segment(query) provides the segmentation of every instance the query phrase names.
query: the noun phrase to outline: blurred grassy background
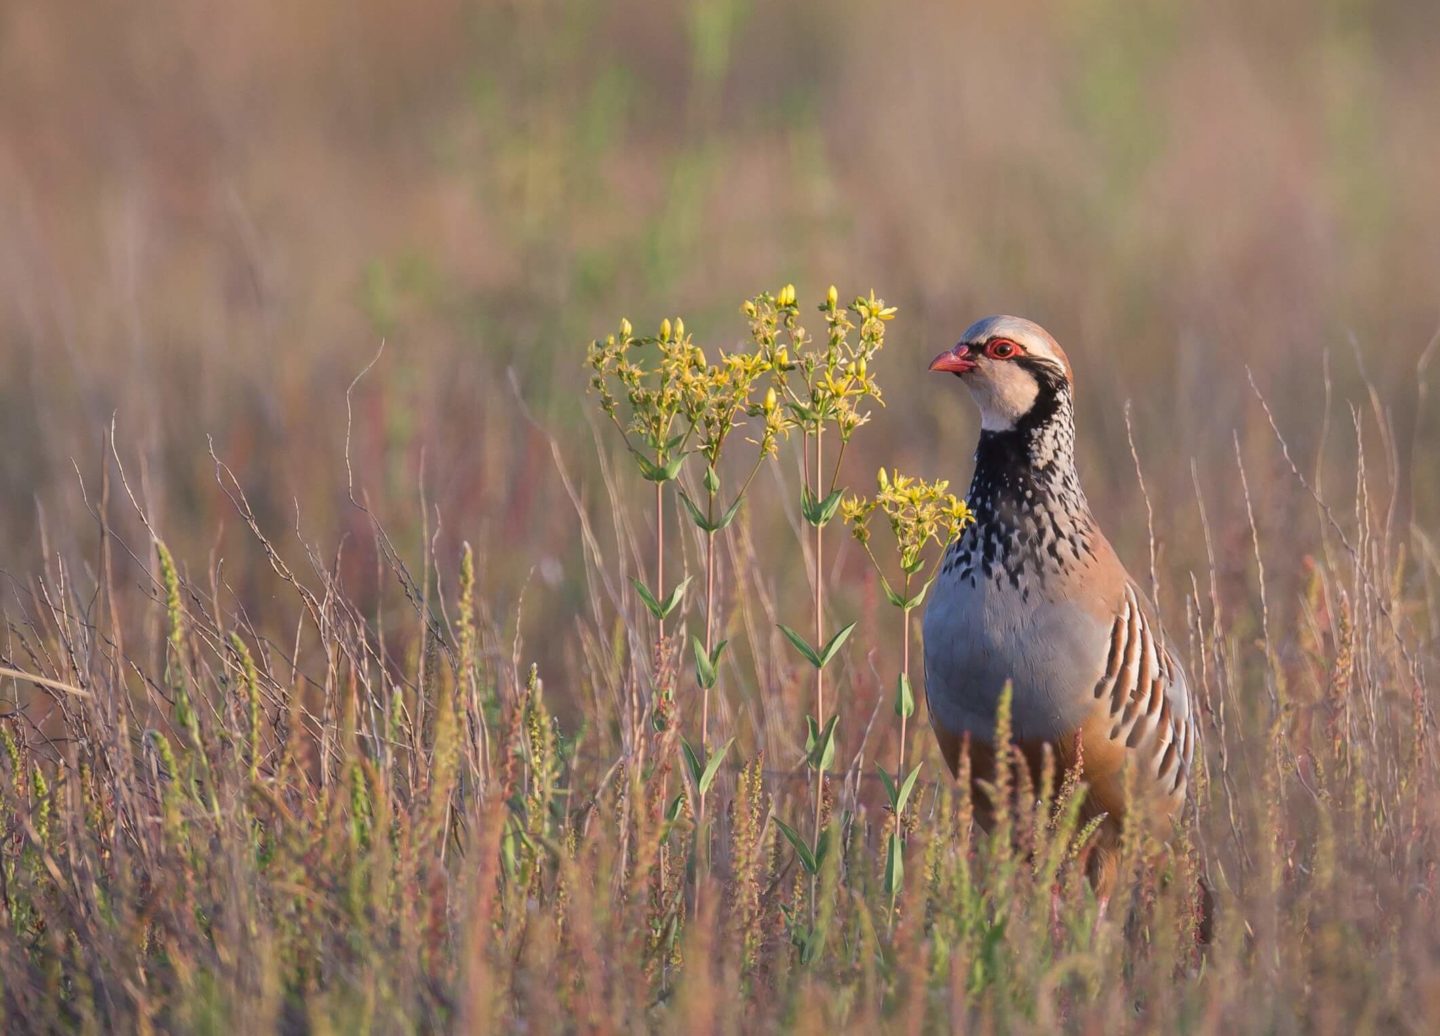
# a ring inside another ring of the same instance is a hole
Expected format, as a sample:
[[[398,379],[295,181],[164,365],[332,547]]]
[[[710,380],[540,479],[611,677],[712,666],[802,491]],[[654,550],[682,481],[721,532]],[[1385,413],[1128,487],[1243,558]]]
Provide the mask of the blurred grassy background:
[[[1305,466],[1319,442],[1327,363],[1335,380],[1331,416],[1348,426],[1347,400],[1366,408],[1362,369],[1394,428],[1385,450],[1400,529],[1415,512],[1432,527],[1440,492],[1432,460],[1439,437],[1415,365],[1440,323],[1439,65],[1433,59],[1440,7],[1422,0],[972,4],[547,2],[87,4],[8,0],[0,21],[0,566],[21,581],[38,565],[43,537],[87,544],[94,528],[79,487],[96,495],[110,420],[131,480],[177,555],[197,565],[214,550],[241,599],[263,607],[260,554],[217,486],[205,439],[234,471],[268,533],[295,529],[328,556],[347,535],[347,585],[363,600],[377,584],[368,521],[345,496],[346,388],[385,341],[384,355],[354,392],[354,479],[407,558],[430,536],[448,566],[464,538],[479,550],[491,614],[508,627],[525,588],[526,653],[555,675],[575,661],[537,634],[573,624],[585,577],[574,511],[520,399],[551,434],[592,509],[606,511],[581,367],[584,343],[626,315],[645,328],[678,311],[702,339],[724,347],[741,336],[740,299],[793,280],[806,300],[875,288],[901,309],[880,374],[891,404],[858,441],[848,481],[864,488],[882,461],[966,484],[976,419],[951,386],[923,378],[924,363],[976,316],[1003,310],[1038,318],[1068,347],[1080,375],[1083,449],[1091,497],[1126,559],[1141,572],[1145,535],[1123,423],[1128,399],[1158,513],[1167,580],[1203,563],[1190,461],[1212,511],[1244,534],[1232,432],[1261,490],[1284,471],[1245,377],[1250,367]],[[1308,499],[1294,491],[1260,509],[1263,538],[1283,537]],[[791,543],[777,503],[756,503],[749,520],[760,542]],[[1239,577],[1251,557],[1242,538],[1220,557]]]

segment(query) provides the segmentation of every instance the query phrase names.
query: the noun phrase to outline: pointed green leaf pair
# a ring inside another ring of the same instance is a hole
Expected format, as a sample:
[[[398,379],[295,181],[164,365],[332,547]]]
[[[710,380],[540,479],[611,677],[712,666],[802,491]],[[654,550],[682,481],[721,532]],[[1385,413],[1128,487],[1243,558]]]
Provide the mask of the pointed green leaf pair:
[[[738,497],[726,509],[717,520],[711,521],[692,499],[684,491],[680,490],[681,500],[695,525],[705,532],[712,533],[720,531],[727,527],[734,519],[738,511],[742,498]]]
[[[835,633],[819,654],[819,660],[818,667],[823,667],[829,663],[849,636],[855,627],[856,623],[852,622]]]
[[[714,524],[714,531],[720,531],[727,527],[734,519],[737,513],[743,498],[738,496],[725,510]]]
[[[707,794],[734,740],[733,736],[728,740],[710,757],[700,778],[699,783],[700,795]]]
[[[775,822],[783,834],[795,850],[802,865],[808,874],[814,875],[818,873],[818,863],[815,855],[802,836],[793,828],[775,816]]]
[[[663,602],[658,600],[652,592],[638,579],[632,578],[631,582],[647,608],[657,620],[663,620],[671,614],[683,598],[684,593],[691,577],[687,577],[677,584]]]
[[[718,473],[713,465],[708,465],[703,480],[703,484],[708,493],[712,496],[718,492],[720,484]]]
[[[926,581],[914,595],[908,598],[893,589],[886,578],[881,576],[883,590],[888,601],[894,606],[909,611],[919,606],[923,601],[930,587],[934,581],[934,577]]]
[[[679,493],[682,502],[695,524],[703,530],[709,531],[709,523],[704,513],[682,488]]]
[[[831,765],[835,751],[834,743],[838,714],[831,716],[822,733],[815,718],[807,715],[807,738],[806,747],[808,763],[812,768],[823,771]]]
[[[838,488],[824,498],[817,500],[808,488],[802,488],[802,514],[806,521],[817,527],[824,526],[832,519],[838,508],[844,491]]]
[[[817,875],[825,860],[830,842],[828,829],[823,832],[814,851],[801,835],[778,817],[772,817],[783,834],[795,850],[807,874]]]
[[[856,623],[852,622],[835,633],[822,649],[816,651],[802,636],[792,629],[782,624],[778,624],[778,628],[805,658],[817,669],[823,668],[833,658],[855,627]]]
[[[908,718],[914,714],[916,706],[912,688],[907,674],[902,672],[898,678],[895,705],[895,712],[898,717]]]
[[[699,638],[692,635],[692,648],[694,656],[697,682],[702,689],[711,689],[717,681],[718,663],[721,655],[729,640],[722,641],[708,654]]]
[[[798,921],[792,908],[781,905],[781,910],[790,939],[790,944],[799,951],[799,957],[802,964],[811,964],[818,956],[824,944],[824,930],[818,926],[813,928]]]
[[[734,740],[733,736],[705,762],[700,755],[685,739],[681,739],[682,748],[688,771],[701,797],[707,794]]]
[[[646,458],[637,454],[637,458],[641,469],[642,477],[648,481],[662,483],[674,480],[677,476],[686,458],[685,454],[678,455],[665,464],[661,465],[652,462]]]
[[[818,653],[814,651],[802,636],[784,624],[778,624],[778,627],[792,644],[814,667],[819,668],[821,664]]]
[[[883,766],[876,766],[886,788],[892,810],[899,816],[904,811],[924,762],[917,764],[901,784],[897,786],[895,779],[887,772]]]
[[[682,753],[692,781],[698,785],[700,776],[703,771],[703,765],[696,751],[687,740],[682,737],[681,742]]]

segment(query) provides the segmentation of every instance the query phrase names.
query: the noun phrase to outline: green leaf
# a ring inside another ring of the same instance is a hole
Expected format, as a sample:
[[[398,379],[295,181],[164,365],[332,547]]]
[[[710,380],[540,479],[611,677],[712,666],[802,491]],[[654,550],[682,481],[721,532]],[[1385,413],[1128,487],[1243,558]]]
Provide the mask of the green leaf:
[[[809,524],[816,526],[823,526],[831,520],[838,508],[843,495],[843,489],[837,489],[833,491],[822,500],[817,500],[808,488],[802,487],[802,515]]]
[[[678,492],[681,500],[693,521],[701,530],[712,533],[716,528],[683,489]]]
[[[692,635],[692,644],[697,682],[702,689],[709,689],[715,685],[717,678],[715,665],[697,636]]]
[[[704,767],[694,748],[682,736],[681,743],[684,758],[692,780],[698,786]]]
[[[733,520],[737,513],[743,498],[738,496],[722,514],[714,525],[715,532],[721,530],[727,527]]]
[[[914,714],[916,706],[912,688],[907,674],[902,672],[898,677],[895,704],[895,712],[898,717],[908,718]]]
[[[923,766],[923,761],[915,766],[900,788],[896,802],[895,809],[897,815],[903,812]]]
[[[818,840],[815,855],[817,870],[824,865],[824,862],[831,844],[831,829],[828,827],[821,832]]]
[[[668,617],[681,601],[691,578],[687,576],[674,588],[664,602],[660,605],[662,609],[661,618]]]
[[[682,792],[673,799],[666,811],[666,818],[671,824],[678,820],[684,800],[684,793]]]
[[[815,524],[822,525],[826,524],[831,520],[838,509],[843,495],[843,489],[835,489],[819,505],[820,520]]]
[[[680,602],[691,577],[685,577],[672,591],[663,603],[658,601],[651,591],[638,579],[632,578],[631,583],[652,615],[658,620],[662,620],[670,614]]]
[[[813,875],[819,871],[816,859],[810,848],[800,834],[776,816],[775,821],[782,833],[794,848],[806,872]]]
[[[815,502],[815,498],[807,486],[802,486],[802,517],[811,524],[815,524],[818,517],[818,509]]]
[[[777,624],[781,631],[804,657],[816,668],[821,668],[824,664],[817,653],[800,634],[782,624]]]
[[[687,454],[680,454],[662,466],[642,459],[642,476],[648,481],[662,483],[675,479],[686,458]]]
[[[709,665],[711,670],[718,680],[718,671],[719,661],[724,650],[728,644],[728,640],[721,640],[714,648],[709,657]]]
[[[928,591],[935,581],[935,576],[932,575],[921,587],[915,595],[903,603],[903,607],[908,610],[918,607],[923,601]]]
[[[705,796],[713,782],[724,759],[734,741],[733,737],[710,757],[698,782],[699,791],[700,795]]]
[[[895,607],[904,608],[907,606],[907,601],[902,595],[894,590],[889,583],[887,578],[882,574],[881,578],[883,590],[888,601]]]
[[[904,875],[903,844],[897,830],[891,834],[888,841],[884,877],[884,890],[893,899],[902,888]]]
[[[877,763],[877,769],[881,777],[886,789],[888,798],[892,809],[899,813],[896,807],[898,800],[898,791],[893,779],[883,765]]]
[[[631,582],[647,608],[656,619],[663,618],[661,606],[649,589],[637,578],[632,578]]]
[[[833,658],[855,627],[857,623],[853,622],[835,633],[819,654],[819,661],[816,668],[825,666]]]
[[[838,717],[838,713],[831,717],[822,733],[815,718],[807,715],[807,754],[809,765],[818,770],[825,770],[830,766],[834,756],[834,738]]]
[[[703,484],[708,493],[713,496],[718,491],[720,484],[718,473],[713,465],[708,465],[703,480]]]

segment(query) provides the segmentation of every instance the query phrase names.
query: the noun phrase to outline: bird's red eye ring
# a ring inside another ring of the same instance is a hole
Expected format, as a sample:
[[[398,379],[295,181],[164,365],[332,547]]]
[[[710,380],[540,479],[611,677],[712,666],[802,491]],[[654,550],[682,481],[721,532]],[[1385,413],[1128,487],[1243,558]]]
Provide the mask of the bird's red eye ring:
[[[996,359],[1011,359],[1019,352],[1019,347],[1012,341],[1005,339],[997,339],[992,341],[987,345],[986,354],[990,357]]]

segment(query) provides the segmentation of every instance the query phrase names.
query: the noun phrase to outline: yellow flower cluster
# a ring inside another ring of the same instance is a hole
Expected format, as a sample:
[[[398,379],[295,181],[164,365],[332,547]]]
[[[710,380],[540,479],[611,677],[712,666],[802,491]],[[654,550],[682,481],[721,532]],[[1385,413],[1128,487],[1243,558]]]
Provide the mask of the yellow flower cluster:
[[[742,305],[755,349],[722,354],[711,364],[679,318],[662,320],[657,335],[637,338],[629,320],[621,320],[618,333],[592,342],[587,353],[591,389],[598,395],[602,411],[615,423],[651,478],[689,452],[701,452],[713,470],[725,441],[744,416],[759,419],[758,433],[750,440],[764,456],[775,454],[779,440],[797,426],[814,435],[833,424],[845,443],[870,416],[864,401],[884,402],[870,365],[884,341],[884,326],[897,312],[872,293],[841,308],[833,285],[819,308],[826,322],[825,342],[821,346],[801,324],[795,286],[789,283],[774,293],[764,292]]]
[[[744,415],[762,417],[759,437],[752,440],[764,455],[775,453],[776,441],[792,424],[773,400],[773,389],[757,400],[760,386],[773,369],[773,359],[757,352],[720,353],[718,362],[710,364],[704,350],[687,333],[683,319],[664,319],[654,337],[636,337],[629,320],[621,320],[619,333],[591,343],[586,360],[592,372],[589,386],[599,397],[601,409],[618,426],[628,446],[653,473],[689,452],[700,452],[713,468],[725,441]]]
[[[686,388],[705,367],[704,355],[685,333],[684,321],[664,319],[655,337],[636,338],[629,320],[621,320],[619,333],[591,343],[586,358],[592,372],[590,387],[599,395],[601,408],[617,424],[631,450],[639,452],[632,439],[639,439],[662,465],[688,436],[688,429],[679,428],[680,419],[688,414],[694,405]],[[622,399],[627,412],[623,421],[620,413]],[[653,359],[642,354],[654,348]]]
[[[853,534],[869,551],[870,519],[877,510],[885,516],[893,534],[902,569],[907,577],[916,573],[924,566],[923,551],[931,542],[943,546],[953,540],[974,518],[965,502],[948,492],[948,481],[940,480],[931,482],[895,471],[888,473],[882,467],[877,477],[878,491],[873,498],[849,497],[841,502],[841,517],[850,527]]]
[[[858,297],[846,309],[839,306],[837,289],[832,285],[819,309],[826,322],[827,334],[822,348],[801,323],[794,285],[787,284],[777,294],[764,293],[744,303],[741,310],[749,320],[751,336],[761,357],[770,363],[777,395],[794,423],[813,435],[828,425],[836,426],[844,443],[869,419],[869,413],[861,408],[866,398],[883,405],[879,386],[870,370],[871,361],[884,343],[884,324],[894,317],[896,310],[874,296]]]

